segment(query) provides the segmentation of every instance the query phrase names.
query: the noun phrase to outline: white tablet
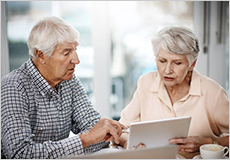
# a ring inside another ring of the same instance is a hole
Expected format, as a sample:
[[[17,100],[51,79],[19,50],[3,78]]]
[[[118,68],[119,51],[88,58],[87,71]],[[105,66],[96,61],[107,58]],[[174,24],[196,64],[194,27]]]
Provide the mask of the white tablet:
[[[146,148],[151,147],[157,147],[169,145],[169,140],[173,138],[186,137],[187,137],[189,129],[191,118],[190,116],[186,116],[184,117],[180,117],[165,119],[156,120],[152,121],[147,121],[131,123],[130,125],[129,134],[127,145],[127,149],[131,149],[133,146],[137,146],[140,143],[144,143],[146,146]]]

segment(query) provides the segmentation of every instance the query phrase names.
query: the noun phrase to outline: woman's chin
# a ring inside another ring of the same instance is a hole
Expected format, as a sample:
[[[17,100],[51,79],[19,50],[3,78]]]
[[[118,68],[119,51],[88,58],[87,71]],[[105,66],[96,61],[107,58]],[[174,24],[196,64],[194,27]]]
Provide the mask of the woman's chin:
[[[172,87],[176,84],[174,82],[170,81],[171,82],[167,81],[164,81],[164,85],[167,87]]]

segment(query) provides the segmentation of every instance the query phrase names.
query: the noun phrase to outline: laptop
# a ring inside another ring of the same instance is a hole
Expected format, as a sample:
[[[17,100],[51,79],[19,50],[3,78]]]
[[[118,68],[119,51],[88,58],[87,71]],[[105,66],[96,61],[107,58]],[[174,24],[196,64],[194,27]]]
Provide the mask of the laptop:
[[[80,155],[76,156],[66,157],[63,159],[176,159],[177,157],[177,146],[175,145],[167,145],[167,146],[151,148],[144,148],[132,150],[113,149],[104,149],[107,151],[103,152],[103,149],[98,152],[86,155]]]
[[[131,149],[133,146],[137,146],[140,143],[144,143],[146,146],[146,148],[153,147],[158,147],[170,145],[169,140],[173,138],[187,137],[190,125],[191,118],[190,116],[186,116],[184,117],[180,117],[164,119],[157,120],[151,121],[136,122],[130,124],[128,141],[127,144],[127,149]]]

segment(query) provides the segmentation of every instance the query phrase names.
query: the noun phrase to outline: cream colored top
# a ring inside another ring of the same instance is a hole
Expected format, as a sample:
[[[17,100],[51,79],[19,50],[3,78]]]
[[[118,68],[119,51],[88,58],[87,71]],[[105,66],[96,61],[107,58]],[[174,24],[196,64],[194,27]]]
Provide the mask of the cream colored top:
[[[120,122],[126,125],[128,125],[132,122],[146,121],[153,120],[168,118],[187,116],[191,116],[192,117],[189,131],[188,136],[197,136],[206,137],[219,136],[223,133],[228,136],[229,130],[229,100],[227,95],[224,89],[217,83],[211,79],[205,76],[201,75],[194,69],[192,77],[189,93],[184,97],[176,102],[172,105],[168,94],[165,87],[158,74],[158,71],[150,72],[146,74],[141,76],[138,81],[137,88],[130,103],[125,107],[121,113],[121,117]]]

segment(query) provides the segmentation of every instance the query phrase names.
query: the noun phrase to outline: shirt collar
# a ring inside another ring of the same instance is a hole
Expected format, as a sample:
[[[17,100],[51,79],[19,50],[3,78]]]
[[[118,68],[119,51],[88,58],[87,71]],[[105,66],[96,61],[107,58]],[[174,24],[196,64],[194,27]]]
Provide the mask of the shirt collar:
[[[192,74],[192,78],[190,86],[189,94],[191,95],[195,95],[200,96],[201,94],[201,76],[198,71],[194,69]]]
[[[200,96],[201,94],[200,78],[200,74],[194,69],[192,74],[192,78],[190,86],[189,94],[192,95],[196,95]],[[164,89],[164,85],[162,81],[160,79],[159,72],[152,84],[149,90],[149,91],[154,92],[160,92]]]
[[[35,86],[42,95],[46,97],[47,95],[49,96],[53,90],[53,89],[49,84],[43,77],[37,69],[35,65],[33,63],[31,59],[30,58],[27,62],[27,66],[29,73],[32,78],[34,82]]]
[[[163,86],[163,83],[160,79],[159,73],[157,71],[157,75],[152,84],[149,90],[149,91],[154,92],[159,92],[160,88],[164,87]]]

